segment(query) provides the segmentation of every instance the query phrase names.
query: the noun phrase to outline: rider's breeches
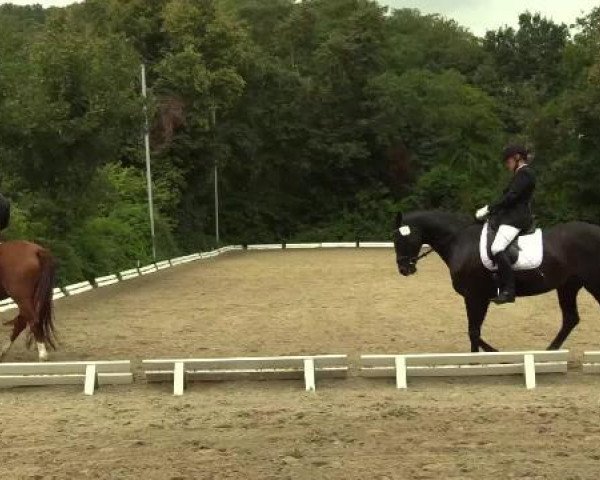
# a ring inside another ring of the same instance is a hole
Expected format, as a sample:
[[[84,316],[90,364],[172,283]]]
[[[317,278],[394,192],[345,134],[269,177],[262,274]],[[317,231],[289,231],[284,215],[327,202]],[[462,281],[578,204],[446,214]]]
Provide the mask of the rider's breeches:
[[[500,252],[505,250],[508,246],[518,235],[520,230],[515,227],[508,225],[503,224],[499,226],[498,230],[491,247],[491,251],[493,256]]]

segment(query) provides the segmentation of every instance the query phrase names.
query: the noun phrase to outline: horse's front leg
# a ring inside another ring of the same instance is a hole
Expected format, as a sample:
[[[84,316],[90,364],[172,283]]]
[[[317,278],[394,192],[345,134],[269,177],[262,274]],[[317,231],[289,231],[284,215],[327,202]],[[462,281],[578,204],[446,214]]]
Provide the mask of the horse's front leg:
[[[13,342],[9,340],[2,345],[2,346],[0,350],[0,363],[8,353],[12,346]]]
[[[13,323],[13,330],[8,341],[3,345],[0,351],[0,362],[7,355],[13,344],[16,339],[25,328],[26,326],[26,321],[20,314],[11,321],[6,323]]]
[[[465,304],[467,312],[468,322],[469,336],[471,347],[471,352],[478,352],[480,347],[485,351],[498,351],[481,339],[481,330],[483,322],[487,313],[490,301],[488,298],[482,295],[480,296],[471,295],[469,296],[465,296]]]

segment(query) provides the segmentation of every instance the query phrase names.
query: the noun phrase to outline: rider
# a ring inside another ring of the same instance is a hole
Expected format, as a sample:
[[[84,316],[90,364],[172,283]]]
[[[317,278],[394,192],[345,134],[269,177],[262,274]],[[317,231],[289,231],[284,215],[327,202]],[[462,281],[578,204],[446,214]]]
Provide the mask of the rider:
[[[8,227],[10,220],[10,204],[9,200],[4,197],[4,196],[0,194],[0,232]]]
[[[475,216],[479,221],[489,216],[493,217],[498,230],[491,246],[492,256],[498,267],[499,285],[499,292],[497,297],[492,300],[495,304],[511,303],[515,301],[515,280],[509,257],[505,250],[521,232],[530,229],[533,224],[533,217],[531,207],[531,203],[536,183],[535,175],[528,163],[528,152],[522,145],[511,145],[503,150],[502,159],[507,169],[513,173],[513,177],[501,196],[497,201],[478,210]]]

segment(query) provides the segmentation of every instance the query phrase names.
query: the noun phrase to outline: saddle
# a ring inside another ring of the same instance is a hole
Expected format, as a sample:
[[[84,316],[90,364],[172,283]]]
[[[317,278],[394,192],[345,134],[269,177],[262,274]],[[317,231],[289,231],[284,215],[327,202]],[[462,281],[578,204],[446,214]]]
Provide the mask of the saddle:
[[[521,231],[508,246],[505,251],[508,255],[511,264],[515,264],[519,257],[520,248],[518,243],[519,237],[535,234],[536,229],[535,225],[533,225],[527,230]],[[487,234],[487,253],[489,258],[493,257],[491,250],[491,246],[498,230],[499,226],[494,223],[487,222],[485,227]]]
[[[506,251],[510,260],[513,270],[525,270],[538,268],[541,264],[543,257],[543,241],[541,229],[532,226],[531,228],[520,233],[507,248]],[[482,230],[480,242],[480,255],[483,265],[489,270],[493,271],[497,270],[495,263],[492,259],[491,246],[499,226],[487,221]]]

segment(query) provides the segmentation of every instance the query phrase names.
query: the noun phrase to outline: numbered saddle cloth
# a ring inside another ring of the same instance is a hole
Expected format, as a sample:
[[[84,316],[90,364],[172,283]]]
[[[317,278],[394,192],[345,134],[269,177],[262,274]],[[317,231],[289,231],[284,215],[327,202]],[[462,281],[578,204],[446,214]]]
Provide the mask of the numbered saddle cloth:
[[[538,268],[541,264],[543,259],[543,242],[542,231],[538,228],[532,234],[520,235],[517,238],[507,249],[512,265],[513,270],[526,270]],[[480,255],[483,265],[489,270],[496,271],[497,267],[490,258],[490,252],[489,247],[494,238],[494,233],[490,229],[487,221],[482,230],[480,241]]]

